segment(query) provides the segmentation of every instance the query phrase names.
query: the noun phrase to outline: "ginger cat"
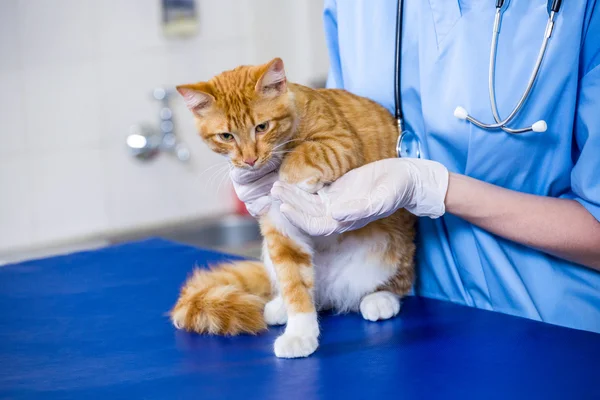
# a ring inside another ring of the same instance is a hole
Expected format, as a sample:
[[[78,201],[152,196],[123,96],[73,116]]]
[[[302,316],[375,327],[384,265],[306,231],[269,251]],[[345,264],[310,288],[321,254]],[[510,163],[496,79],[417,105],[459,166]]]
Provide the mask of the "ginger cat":
[[[410,291],[414,273],[414,216],[403,210],[352,232],[317,238],[308,237],[293,226],[279,213],[279,203],[273,203],[268,213],[259,219],[264,240],[263,262],[245,261],[215,267],[209,270],[196,270],[182,288],[180,298],[171,312],[171,319],[176,327],[201,333],[221,334],[256,333],[271,325],[287,324],[285,331],[273,344],[276,357],[292,358],[308,356],[317,349],[319,332],[317,310],[332,309],[338,312],[359,311],[366,320],[375,321],[393,318],[400,311],[400,298]],[[221,73],[207,82],[183,85],[176,87],[194,116],[199,134],[212,150],[228,157],[234,168],[271,169],[277,164],[280,179],[313,193],[352,169],[377,160],[394,157],[398,133],[394,118],[385,108],[372,101],[342,90],[310,88],[287,82],[282,60],[277,58],[261,66],[243,66]]]

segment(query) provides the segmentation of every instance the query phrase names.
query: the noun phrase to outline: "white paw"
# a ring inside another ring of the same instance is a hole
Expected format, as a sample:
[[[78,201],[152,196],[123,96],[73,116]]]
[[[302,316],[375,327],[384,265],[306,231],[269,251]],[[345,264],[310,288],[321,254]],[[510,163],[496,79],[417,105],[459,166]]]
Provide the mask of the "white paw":
[[[363,297],[360,304],[360,310],[364,319],[371,321],[383,320],[391,318],[397,315],[400,310],[400,300],[395,294],[385,291],[379,291]]]
[[[274,344],[274,351],[276,356],[280,358],[292,358],[307,357],[317,349],[318,345],[319,328],[316,313],[303,313],[290,315],[286,328],[285,333],[277,338]]]
[[[276,356],[280,358],[295,358],[306,357],[313,353],[318,348],[318,337],[314,336],[296,336],[289,333],[285,333],[277,338],[274,344],[274,351]]]
[[[284,302],[281,296],[277,296],[266,304],[264,311],[264,316],[265,322],[269,325],[284,325],[287,321],[287,313]]]

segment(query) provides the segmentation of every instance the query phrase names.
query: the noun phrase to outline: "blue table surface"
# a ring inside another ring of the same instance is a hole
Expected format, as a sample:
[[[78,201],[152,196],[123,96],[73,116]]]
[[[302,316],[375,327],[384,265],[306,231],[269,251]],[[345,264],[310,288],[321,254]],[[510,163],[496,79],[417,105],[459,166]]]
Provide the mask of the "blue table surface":
[[[165,314],[176,300],[180,286],[195,263],[201,266],[234,257],[156,239],[102,249],[0,267],[0,398],[55,398],[258,399],[392,398],[403,399],[511,399],[520,398],[569,399],[600,398],[600,335],[423,298],[406,298],[400,316],[385,322],[366,322],[358,315],[325,315],[321,318],[322,334],[320,348],[310,358],[295,360],[276,359],[271,345],[283,328],[273,328],[259,336],[209,337],[174,330]]]

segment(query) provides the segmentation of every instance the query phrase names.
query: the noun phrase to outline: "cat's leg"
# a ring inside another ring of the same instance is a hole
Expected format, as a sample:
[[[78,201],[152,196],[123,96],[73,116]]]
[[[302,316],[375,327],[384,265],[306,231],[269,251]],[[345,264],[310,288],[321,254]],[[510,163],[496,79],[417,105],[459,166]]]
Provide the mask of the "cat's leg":
[[[336,311],[341,312],[355,311],[360,313],[367,320],[374,321],[390,319],[400,312],[401,298],[410,292],[413,280],[414,270],[413,259],[415,247],[412,241],[412,225],[403,223],[403,218],[395,216],[388,221],[380,220],[358,230],[345,233],[329,244],[326,250],[318,253],[315,262],[319,267],[319,301],[333,306]]]
[[[306,357],[314,352],[318,346],[319,329],[314,301],[314,272],[312,264],[312,251],[309,244],[295,228],[290,226],[279,214],[278,206],[273,205],[266,218],[261,219],[261,229],[267,245],[268,260],[272,265],[277,277],[281,301],[276,298],[265,307],[265,319],[269,318],[273,322],[284,322],[282,308],[287,311],[287,323],[285,331],[274,343],[274,350],[277,357],[288,358]]]
[[[415,252],[414,235],[415,216],[404,210],[400,210],[389,216],[349,234],[356,240],[367,237],[375,239],[374,246],[370,252],[370,257],[379,261],[379,268],[384,268],[392,272],[390,276],[361,298],[359,309],[364,319],[371,321],[385,320],[394,317],[399,313],[401,306],[401,299],[410,292],[414,279],[414,256]]]
[[[405,257],[398,261],[395,267],[396,270],[393,276],[384,284],[378,287],[373,292],[366,295],[360,300],[360,311],[363,318],[370,321],[376,321],[389,319],[395,316],[399,313],[401,306],[401,299],[409,293],[412,286],[414,275],[414,264],[412,260]],[[414,247],[409,245],[406,250],[412,253]]]
[[[275,354],[279,357],[290,358],[307,356],[316,350],[318,343],[319,329],[314,298],[314,272],[311,246],[308,238],[285,220],[279,212],[279,205],[273,204],[266,218],[261,219],[261,228],[267,244],[269,257],[276,273],[281,295],[287,314],[287,323],[285,332],[274,343]],[[279,171],[280,179],[288,183],[297,185],[304,190],[315,194],[325,184],[332,182],[359,163],[361,153],[355,148],[361,141],[353,140],[351,132],[340,131],[333,134],[327,130],[320,134],[315,132],[310,139],[295,147],[284,159]],[[281,304],[275,299],[265,308],[265,319],[268,313],[272,322],[281,321]]]
[[[272,292],[274,295],[272,299],[265,305],[263,312],[264,318],[267,325],[284,325],[287,321],[287,312],[277,280],[275,268],[270,258],[267,241],[263,239],[262,256],[263,262],[272,282]]]
[[[361,164],[363,161],[357,148],[361,142],[351,137],[350,133],[343,131],[336,131],[333,135],[330,131],[312,135],[310,141],[303,142],[292,150],[283,161],[280,170],[280,179],[285,182],[293,184],[310,193],[315,193],[325,185],[334,181],[350,170]]]

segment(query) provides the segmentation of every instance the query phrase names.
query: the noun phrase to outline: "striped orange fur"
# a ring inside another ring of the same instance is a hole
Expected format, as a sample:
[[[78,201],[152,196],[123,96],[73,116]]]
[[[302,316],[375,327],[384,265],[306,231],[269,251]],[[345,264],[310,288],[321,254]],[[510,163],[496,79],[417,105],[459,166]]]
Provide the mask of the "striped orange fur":
[[[313,193],[353,169],[376,160],[395,157],[395,146],[398,134],[394,118],[386,109],[375,102],[343,90],[310,88],[288,82],[280,58],[268,63],[258,66],[243,66],[221,73],[209,81],[179,86],[179,90],[195,117],[196,126],[201,137],[213,151],[227,156],[235,168],[250,168],[247,160],[257,160],[252,168],[261,169],[273,165],[278,167],[280,179]],[[259,272],[258,264],[241,263],[236,269],[230,266],[195,273],[186,283],[171,316],[177,326],[197,332],[223,333],[258,332],[266,327],[261,312],[265,303],[275,295],[283,297],[289,319],[295,315],[312,315],[319,306],[317,296],[320,282],[315,282],[314,261],[327,249],[319,248],[321,239],[306,240],[283,229],[277,218],[270,213],[259,220],[266,245],[265,263],[272,264],[276,277],[275,292],[271,293],[268,272]],[[361,229],[338,236],[336,243],[364,243],[369,252],[363,269],[378,268],[378,276],[386,276],[384,280],[373,285],[368,294],[383,290],[403,297],[411,288],[414,272],[414,217],[403,209],[388,217],[374,222]],[[349,309],[358,310],[358,305],[354,302],[338,307],[343,311]]]

